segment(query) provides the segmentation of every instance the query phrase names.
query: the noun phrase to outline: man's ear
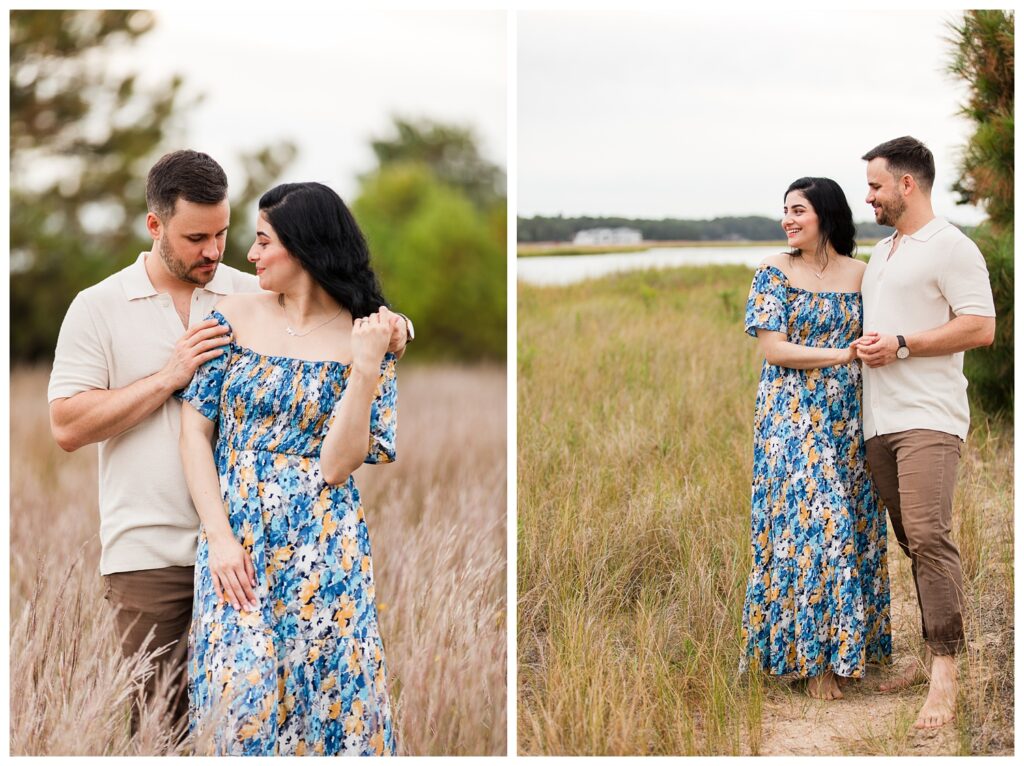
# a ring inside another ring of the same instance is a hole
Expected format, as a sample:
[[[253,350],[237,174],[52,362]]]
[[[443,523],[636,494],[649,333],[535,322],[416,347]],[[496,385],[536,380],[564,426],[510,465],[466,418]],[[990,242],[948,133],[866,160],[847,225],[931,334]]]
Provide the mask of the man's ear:
[[[146,227],[153,240],[158,240],[162,237],[163,227],[161,220],[151,211],[147,213],[146,222]]]

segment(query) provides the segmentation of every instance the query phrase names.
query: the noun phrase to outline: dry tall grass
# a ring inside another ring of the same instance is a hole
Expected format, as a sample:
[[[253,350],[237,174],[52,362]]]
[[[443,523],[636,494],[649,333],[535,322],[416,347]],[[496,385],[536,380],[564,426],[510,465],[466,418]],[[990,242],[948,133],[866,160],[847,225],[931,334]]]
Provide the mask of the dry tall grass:
[[[749,564],[749,516],[753,405],[760,365],[754,342],[742,333],[742,314],[752,270],[733,267],[635,273],[564,288],[519,287],[518,423],[519,751],[525,754],[757,754],[762,738],[762,706],[778,692],[755,677],[738,678],[741,610]],[[964,750],[991,753],[1012,739],[1012,719],[996,709],[1012,702],[1012,669],[1005,656],[1012,653],[1012,430],[1005,422],[976,428],[961,471],[958,522],[973,608],[972,631],[987,624],[992,634],[984,652],[972,652],[965,691]],[[909,583],[893,575],[894,587],[908,588]]]
[[[506,750],[506,475],[505,370],[405,367],[400,378],[399,460],[392,466],[365,466],[357,474],[374,548],[377,589],[400,747],[404,754],[504,754]],[[178,753],[164,730],[159,704],[148,712],[135,739],[128,734],[128,700],[150,667],[147,657],[129,663],[120,659],[111,612],[102,598],[98,559],[95,447],[64,455],[50,439],[45,398],[46,371],[14,370],[11,383],[11,754],[129,755]]]

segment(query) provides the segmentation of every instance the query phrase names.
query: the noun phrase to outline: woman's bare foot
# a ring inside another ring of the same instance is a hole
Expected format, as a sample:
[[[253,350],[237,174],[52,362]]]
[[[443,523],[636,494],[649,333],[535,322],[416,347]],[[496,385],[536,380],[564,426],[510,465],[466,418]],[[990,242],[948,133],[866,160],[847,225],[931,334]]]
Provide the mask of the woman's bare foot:
[[[932,659],[929,694],[913,727],[920,729],[938,728],[955,719],[957,692],[956,661],[954,656],[935,655]]]
[[[928,666],[932,657],[926,648],[926,658],[925,663],[915,657],[899,674],[880,683],[878,689],[882,692],[891,692],[900,691],[907,688],[928,682]]]
[[[820,675],[807,678],[807,692],[810,697],[821,700],[833,700],[842,699],[843,695],[836,681],[836,676],[830,669]]]

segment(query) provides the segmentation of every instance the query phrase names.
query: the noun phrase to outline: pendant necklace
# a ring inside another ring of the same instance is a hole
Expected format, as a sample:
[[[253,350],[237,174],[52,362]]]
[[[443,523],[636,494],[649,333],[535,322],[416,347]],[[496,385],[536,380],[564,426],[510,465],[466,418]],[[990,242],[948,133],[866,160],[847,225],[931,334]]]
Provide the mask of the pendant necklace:
[[[820,272],[815,270],[814,267],[805,261],[809,268],[812,272],[819,280],[823,280],[824,271],[828,268],[829,262],[827,259],[826,263]]]
[[[295,337],[303,337],[333,321],[342,313],[345,307],[339,308],[338,312],[326,320],[304,332],[298,332],[291,327],[285,306],[284,293],[278,295],[278,302],[282,309],[288,323],[285,328],[286,333],[290,336]]]

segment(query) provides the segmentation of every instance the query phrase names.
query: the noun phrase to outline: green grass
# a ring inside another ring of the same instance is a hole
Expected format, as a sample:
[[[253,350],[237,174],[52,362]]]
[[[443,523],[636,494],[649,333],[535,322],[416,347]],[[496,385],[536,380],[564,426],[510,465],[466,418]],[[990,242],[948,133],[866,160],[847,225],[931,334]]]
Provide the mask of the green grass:
[[[740,621],[749,560],[749,511],[753,406],[760,366],[754,341],[743,333],[742,317],[752,269],[740,266],[637,272],[560,288],[519,287],[518,368],[518,428],[519,752],[523,754],[757,754],[763,737],[762,708],[781,694],[778,683],[738,677]],[[1008,717],[995,708],[1011,703],[1012,671],[996,649],[1012,652],[1012,427],[998,421],[976,429],[962,466],[958,520],[966,569],[971,572],[972,627],[988,621],[1001,644],[987,644],[987,656],[975,658],[992,680],[965,685],[968,752],[996,752],[1012,741],[1012,706]],[[851,744],[852,750],[885,752],[902,746],[868,743]],[[904,639],[896,651],[913,650]]]

